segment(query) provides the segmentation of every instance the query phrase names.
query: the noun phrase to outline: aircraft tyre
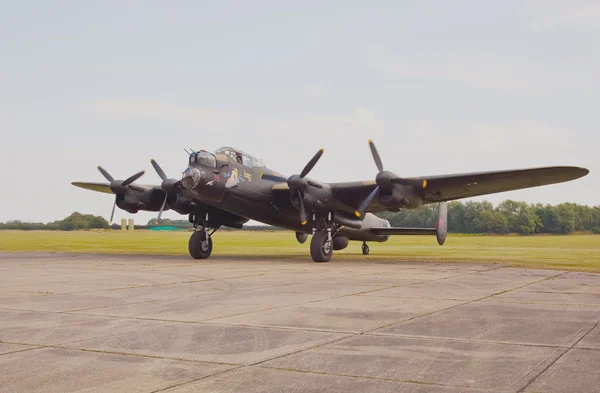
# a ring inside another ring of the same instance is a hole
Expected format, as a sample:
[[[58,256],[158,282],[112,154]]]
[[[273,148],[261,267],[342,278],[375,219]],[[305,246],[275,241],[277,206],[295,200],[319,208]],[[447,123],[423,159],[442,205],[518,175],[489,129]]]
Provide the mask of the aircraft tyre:
[[[333,246],[332,242],[328,240],[328,235],[326,231],[316,231],[312,237],[310,247],[310,253],[312,258],[314,262],[329,262],[332,256],[333,250]]]
[[[369,247],[366,242],[363,242],[362,246],[361,247],[363,256],[364,255],[369,255],[370,251]]]
[[[195,231],[191,236],[189,240],[188,247],[190,255],[195,259],[207,259],[211,255],[213,246],[211,237],[207,235],[205,231],[201,230],[199,231]]]

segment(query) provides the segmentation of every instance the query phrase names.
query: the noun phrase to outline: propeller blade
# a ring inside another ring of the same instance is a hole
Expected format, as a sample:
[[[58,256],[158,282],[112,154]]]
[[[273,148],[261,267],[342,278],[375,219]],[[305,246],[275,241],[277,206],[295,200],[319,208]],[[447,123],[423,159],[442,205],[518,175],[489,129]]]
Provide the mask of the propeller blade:
[[[128,178],[122,182],[122,186],[126,186],[132,183],[142,176],[145,172],[146,171],[141,171],[137,173]]]
[[[315,155],[308,163],[302,171],[300,175],[301,178],[303,178],[311,171],[322,155],[324,151],[324,149],[320,149]]]
[[[114,178],[105,170],[100,166],[97,166],[98,169],[102,174],[110,183],[114,182]]]
[[[302,196],[300,192],[301,191],[297,191],[298,196],[299,200],[300,208],[300,216],[301,224],[304,225],[307,223],[306,211],[305,210]]]
[[[159,176],[163,181],[167,179],[167,177],[165,173],[159,165],[155,160],[151,159],[151,163],[158,174]]]
[[[377,150],[372,140],[369,140],[369,144],[373,157],[374,160],[377,167],[380,172],[383,171],[383,165],[381,159]]]
[[[110,219],[109,223],[110,221],[111,225],[114,217],[115,208],[116,204],[116,198],[115,201],[113,205],[111,214]]]
[[[363,202],[359,207],[357,211],[355,211],[355,215],[359,218],[363,216],[365,211],[370,204],[376,196],[379,189],[379,185],[373,189],[373,190]]]
[[[168,196],[166,193],[165,198],[161,207],[158,214],[157,221],[159,221],[163,212],[165,206],[167,201]]]

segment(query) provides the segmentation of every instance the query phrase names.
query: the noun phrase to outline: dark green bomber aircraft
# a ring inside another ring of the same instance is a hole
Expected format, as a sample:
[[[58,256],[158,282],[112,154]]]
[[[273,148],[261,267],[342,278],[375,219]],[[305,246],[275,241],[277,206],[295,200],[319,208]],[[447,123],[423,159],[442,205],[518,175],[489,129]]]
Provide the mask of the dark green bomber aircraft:
[[[190,152],[188,166],[180,179],[169,179],[155,160],[150,161],[162,180],[161,185],[140,185],[133,183],[144,174],[144,170],[124,180],[116,180],[102,168],[97,168],[110,183],[72,182],[77,187],[116,195],[111,216],[112,223],[115,205],[131,214],[141,210],[158,212],[158,219],[164,210],[170,209],[188,216],[195,229],[189,240],[189,254],[197,260],[210,257],[213,248],[212,235],[222,226],[241,228],[249,219],[295,231],[298,242],[304,243],[311,233],[310,253],[314,262],[329,262],[333,251],[346,248],[350,240],[361,241],[363,255],[369,254],[368,241],[385,242],[392,235],[436,235],[439,245],[444,244],[447,233],[447,201],[569,181],[585,176],[590,172],[584,168],[564,166],[409,178],[404,178],[385,170],[373,142],[368,141],[378,171],[374,181],[335,183],[323,183],[306,177],[323,154],[323,149],[319,150],[300,173],[287,177],[267,168],[261,161],[237,149],[222,147],[213,154],[203,150]],[[372,212],[412,209],[432,203],[438,203],[438,219],[436,228],[409,228],[391,227],[387,220],[375,216]]]

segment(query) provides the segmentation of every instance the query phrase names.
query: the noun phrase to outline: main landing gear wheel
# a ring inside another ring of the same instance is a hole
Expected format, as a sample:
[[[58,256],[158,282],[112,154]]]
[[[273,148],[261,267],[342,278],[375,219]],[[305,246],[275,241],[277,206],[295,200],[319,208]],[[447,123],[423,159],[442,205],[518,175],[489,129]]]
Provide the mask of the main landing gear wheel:
[[[312,237],[310,246],[310,250],[311,256],[314,262],[329,262],[332,256],[333,250],[333,246],[332,242],[328,237],[328,232],[324,231],[316,231]]]
[[[362,246],[361,247],[363,256],[364,255],[369,255],[370,251],[369,247],[366,242],[363,242]]]
[[[213,246],[211,236],[209,236],[207,232],[203,230],[199,230],[194,232],[190,237],[188,246],[190,255],[195,259],[207,259],[211,255]]]

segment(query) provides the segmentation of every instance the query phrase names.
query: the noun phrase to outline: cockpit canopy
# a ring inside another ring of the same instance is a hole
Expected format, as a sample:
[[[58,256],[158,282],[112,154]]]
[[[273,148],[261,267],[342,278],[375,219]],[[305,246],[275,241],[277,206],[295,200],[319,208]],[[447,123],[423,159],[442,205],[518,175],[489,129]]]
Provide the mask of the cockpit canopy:
[[[189,159],[189,164],[195,163],[213,168],[216,168],[216,158],[212,153],[202,150],[191,153]]]
[[[222,147],[215,152],[215,154],[224,154],[231,158],[234,161],[248,167],[253,167],[262,168],[266,165],[260,160],[238,149],[230,147]]]

